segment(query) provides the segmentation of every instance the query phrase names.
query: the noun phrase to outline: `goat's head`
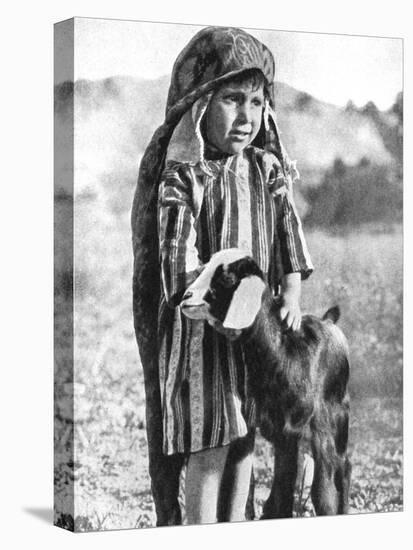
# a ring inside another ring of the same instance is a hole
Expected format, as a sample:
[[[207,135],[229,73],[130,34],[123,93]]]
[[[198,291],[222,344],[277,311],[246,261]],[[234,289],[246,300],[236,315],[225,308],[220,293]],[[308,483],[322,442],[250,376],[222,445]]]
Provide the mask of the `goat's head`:
[[[213,255],[201,274],[188,288],[183,297],[181,304],[181,309],[186,316],[192,319],[218,320],[222,323],[224,328],[241,330],[252,325],[261,306],[262,295],[265,288],[262,272],[252,258],[246,255],[244,251],[234,248],[220,251]]]

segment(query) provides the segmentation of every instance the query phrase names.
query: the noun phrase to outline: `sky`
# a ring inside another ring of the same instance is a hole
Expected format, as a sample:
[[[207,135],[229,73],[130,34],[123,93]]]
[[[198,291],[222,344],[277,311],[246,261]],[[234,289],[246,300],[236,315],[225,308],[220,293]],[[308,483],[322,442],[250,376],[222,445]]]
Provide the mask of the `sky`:
[[[392,105],[397,94],[403,87],[402,74],[403,42],[400,38],[389,38],[266,30],[245,29],[270,48],[274,55],[276,66],[276,80],[280,81],[307,92],[321,100],[338,105],[345,105],[350,98],[359,108],[371,99],[381,109],[386,109]],[[75,18],[75,78],[99,79],[111,76],[122,75],[152,79],[170,73],[176,57],[196,32],[203,27],[199,26],[103,19]],[[55,82],[65,80],[71,76],[58,69]]]

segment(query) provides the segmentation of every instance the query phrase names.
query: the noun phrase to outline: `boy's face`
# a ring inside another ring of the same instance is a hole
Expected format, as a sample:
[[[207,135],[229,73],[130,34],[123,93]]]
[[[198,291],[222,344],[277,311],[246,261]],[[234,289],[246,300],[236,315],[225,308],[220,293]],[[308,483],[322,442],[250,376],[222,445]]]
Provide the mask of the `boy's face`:
[[[254,140],[260,129],[264,104],[264,93],[262,85],[254,90],[251,83],[239,84],[229,84],[224,85],[213,95],[207,113],[207,135],[209,142],[223,152],[230,154],[238,154]]]

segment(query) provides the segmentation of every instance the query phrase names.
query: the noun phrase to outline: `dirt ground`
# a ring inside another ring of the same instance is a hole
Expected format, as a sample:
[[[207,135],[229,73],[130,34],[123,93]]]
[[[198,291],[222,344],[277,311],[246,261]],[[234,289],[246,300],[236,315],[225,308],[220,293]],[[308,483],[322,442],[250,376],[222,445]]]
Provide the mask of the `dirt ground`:
[[[115,405],[105,408],[106,421],[96,417],[77,429],[76,439],[78,443],[77,459],[74,465],[75,495],[75,525],[77,530],[103,530],[125,528],[154,527],[156,521],[151,495],[147,464],[147,447],[144,427],[130,421],[131,416],[123,415],[123,422],[115,425],[116,409]],[[403,469],[401,403],[395,400],[370,399],[352,404],[350,439],[350,451],[353,468],[350,498],[350,513],[402,511],[403,504],[402,467]],[[256,445],[254,465],[256,480],[255,505],[258,518],[272,483],[273,455],[271,446],[258,435]],[[296,493],[295,516],[314,516],[314,511],[309,496],[308,483],[311,472],[311,460],[305,459],[307,473],[299,476]],[[60,464],[57,474],[58,491],[64,499],[66,482],[71,474],[71,469],[68,464]],[[109,410],[115,414],[110,417],[106,415]]]
[[[76,300],[74,313],[75,365],[74,377],[69,360],[65,361],[65,307],[58,308],[56,350],[61,359],[56,362],[55,410],[55,494],[58,525],[82,531],[149,527],[156,526],[147,467],[143,379],[133,328],[130,291],[132,266],[129,221],[127,214],[100,220],[96,213],[104,210],[94,203],[85,204],[77,209],[75,273]],[[307,239],[317,270],[303,287],[303,310],[321,314],[330,306],[338,303],[342,311],[340,325],[349,340],[351,353],[351,412],[350,447],[353,469],[350,499],[351,513],[398,511],[403,507],[402,376],[402,267],[401,228],[383,233],[355,231],[348,235],[307,232]],[[255,449],[256,510],[258,518],[271,485],[273,459],[271,446],[258,436]],[[311,476],[311,460],[304,456],[306,467],[303,487],[300,475],[295,510],[297,516],[312,516],[313,511],[307,485]],[[74,483],[74,518],[70,513],[70,487]],[[74,437],[74,457],[68,453],[68,445]],[[73,414],[75,419],[74,433],[72,426]]]

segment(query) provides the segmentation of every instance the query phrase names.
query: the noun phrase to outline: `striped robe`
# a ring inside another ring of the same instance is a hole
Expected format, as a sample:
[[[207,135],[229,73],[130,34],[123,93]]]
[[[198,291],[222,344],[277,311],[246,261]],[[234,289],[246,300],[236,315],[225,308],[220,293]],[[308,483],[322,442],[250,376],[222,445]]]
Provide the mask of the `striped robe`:
[[[231,342],[203,321],[190,320],[182,315],[178,305],[185,289],[192,282],[213,253],[222,249],[236,247],[243,249],[256,260],[270,286],[277,292],[280,279],[285,273],[300,272],[305,279],[313,270],[299,219],[292,197],[291,181],[282,176],[280,164],[273,154],[250,146],[237,155],[207,161],[208,174],[196,164],[169,162],[162,177],[158,198],[160,258],[162,283],[158,325],[160,382],[163,416],[163,450],[165,454],[186,453],[223,445],[245,435],[255,422],[254,403],[248,395],[248,371],[242,346],[238,341]]]

